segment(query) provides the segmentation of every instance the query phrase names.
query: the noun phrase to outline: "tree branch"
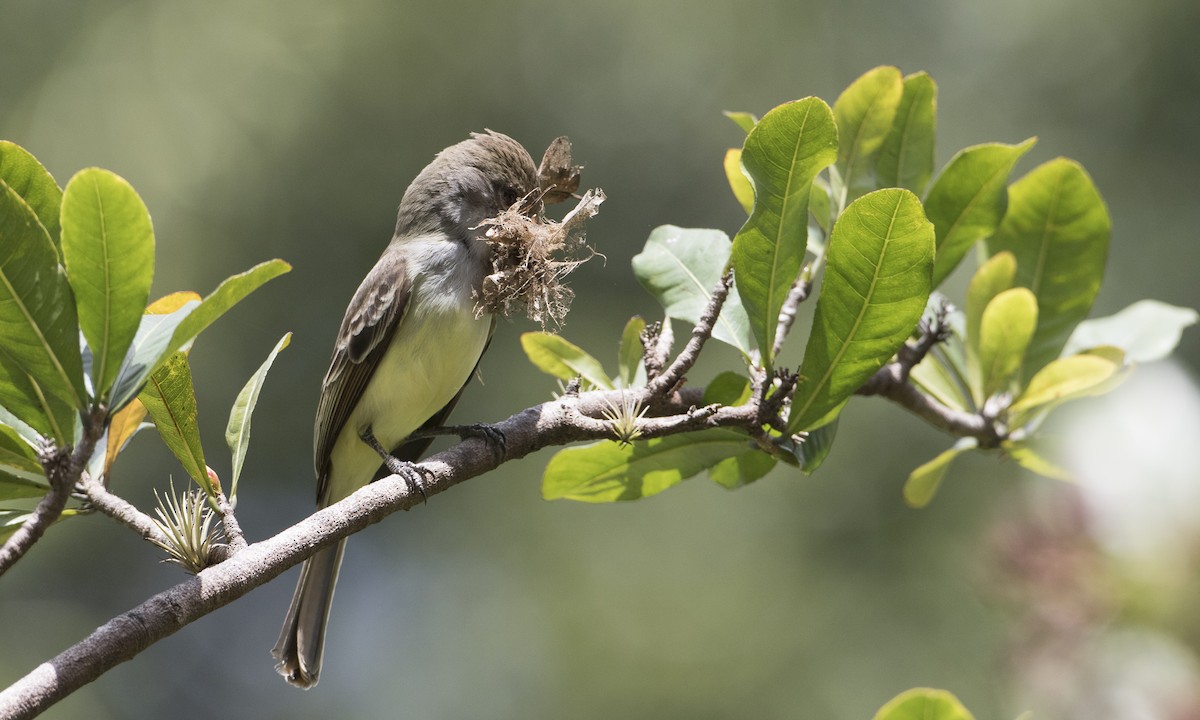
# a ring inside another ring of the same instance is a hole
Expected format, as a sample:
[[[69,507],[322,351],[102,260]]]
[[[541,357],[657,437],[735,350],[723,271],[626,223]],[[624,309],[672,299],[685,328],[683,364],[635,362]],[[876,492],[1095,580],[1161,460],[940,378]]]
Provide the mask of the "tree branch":
[[[393,475],[364,487],[346,499],[317,512],[271,538],[248,545],[228,559],[151,598],[93,631],[89,636],[37,668],[0,693],[0,718],[32,718],[90,681],[203,616],[235,600],[307,558],[318,549],[358,531],[399,510],[406,510],[422,502],[422,496],[410,492],[405,478]],[[470,478],[484,474],[506,461],[518,459],[545,447],[611,437],[610,424],[596,418],[626,390],[585,392],[529,408],[494,426],[506,439],[501,458],[485,440],[472,437],[422,462],[425,495],[432,496]],[[646,438],[714,426],[752,427],[757,410],[754,406],[694,408],[697,392],[677,392],[666,398],[658,396],[647,405],[665,414],[638,422]]]

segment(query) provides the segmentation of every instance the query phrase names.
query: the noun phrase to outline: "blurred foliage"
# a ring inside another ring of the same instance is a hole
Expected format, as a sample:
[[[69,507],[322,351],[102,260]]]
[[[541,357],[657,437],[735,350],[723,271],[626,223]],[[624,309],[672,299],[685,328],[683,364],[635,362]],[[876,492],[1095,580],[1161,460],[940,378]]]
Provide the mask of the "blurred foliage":
[[[245,459],[240,518],[256,540],[306,514],[311,508],[310,418],[343,303],[388,240],[400,192],[433,152],[486,125],[536,146],[564,132],[573,137],[586,184],[606,187],[611,199],[589,235],[610,262],[583,267],[572,279],[578,297],[566,330],[615,339],[629,315],[653,316],[653,303],[624,269],[653,226],[736,227],[744,216],[720,172],[721,151],[742,135],[720,112],[734,107],[764,112],[780,98],[806,93],[830,97],[866,69],[884,62],[930,70],[942,98],[937,157],[984,139],[1039,137],[1034,164],[1061,153],[1082,161],[1108,200],[1115,238],[1095,314],[1109,314],[1148,294],[1177,305],[1195,305],[1192,170],[1199,159],[1200,72],[1193,46],[1200,8],[1184,0],[1103,6],[1071,0],[993,5],[940,2],[914,7],[878,1],[832,5],[764,0],[696,7],[677,1],[592,4],[470,2],[432,6],[363,0],[340,3],[117,3],[14,0],[0,8],[0,135],[32,149],[60,180],[90,164],[111,168],[136,186],[153,213],[159,265],[152,297],[177,287],[211,288],[231,270],[274,255],[290,258],[297,270],[209,331],[194,357],[200,411],[218,419],[284,328],[295,329],[295,350],[279,358],[256,409],[255,452]],[[965,456],[955,472],[972,480],[948,486],[929,509],[917,514],[895,501],[905,471],[941,450],[938,436],[881,403],[867,403],[842,417],[842,436],[819,478],[760,482],[734,495],[698,482],[673,490],[669,498],[605,508],[543,503],[534,479],[542,460],[528,460],[357,537],[343,574],[328,662],[339,670],[316,693],[298,694],[276,680],[267,654],[291,585],[283,580],[196,624],[54,708],[53,717],[205,717],[237,706],[245,716],[301,718],[332,715],[650,717],[795,717],[864,718],[902,688],[925,684],[950,687],[981,717],[1011,717],[1035,701],[1015,705],[994,663],[1016,621],[974,584],[987,552],[978,545],[993,517],[1019,503],[1015,469]],[[11,680],[170,580],[145,544],[105,520],[64,523],[0,585],[6,625],[0,676]],[[502,327],[456,417],[463,422],[501,418],[554,388],[522,359],[518,324]],[[116,486],[144,508],[154,504],[149,481],[178,471],[174,459],[156,444],[135,440],[113,470]],[[1184,337],[1179,358],[1193,369],[1200,359],[1196,334]],[[1159,612],[1165,631],[1195,622],[1185,613]],[[1156,446],[1168,469],[1188,447]],[[203,442],[220,448],[222,427],[210,422]],[[1200,648],[1193,626],[1184,649]],[[967,271],[948,280],[965,288]]]

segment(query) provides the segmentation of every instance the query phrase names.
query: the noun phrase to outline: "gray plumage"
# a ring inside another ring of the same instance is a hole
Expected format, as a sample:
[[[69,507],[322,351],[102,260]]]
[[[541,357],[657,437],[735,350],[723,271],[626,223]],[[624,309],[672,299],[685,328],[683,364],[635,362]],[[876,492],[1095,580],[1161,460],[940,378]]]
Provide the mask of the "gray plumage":
[[[419,428],[441,425],[456,402],[491,338],[493,318],[475,318],[473,297],[488,270],[490,251],[477,226],[537,187],[537,171],[527,151],[508,136],[488,131],[443,150],[412,182],[401,200],[394,237],[352,298],[340,328],[330,366],[322,386],[314,428],[314,452],[318,508],[334,503],[374,479],[383,462],[358,436],[369,425],[381,443],[401,460],[417,461],[431,440],[404,440]],[[309,689],[318,682],[329,610],[345,544],[344,540],[319,551],[305,563],[282,632],[273,652],[278,661],[277,670],[292,684]]]

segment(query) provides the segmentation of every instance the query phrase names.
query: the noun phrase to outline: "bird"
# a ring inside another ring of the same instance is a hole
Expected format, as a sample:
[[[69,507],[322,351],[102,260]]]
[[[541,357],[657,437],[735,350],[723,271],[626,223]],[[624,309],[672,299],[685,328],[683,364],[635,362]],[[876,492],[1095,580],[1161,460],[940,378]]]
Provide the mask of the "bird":
[[[476,310],[476,297],[491,266],[491,252],[480,224],[536,193],[539,173],[529,153],[518,141],[490,129],[444,149],[416,176],[402,196],[393,237],[352,297],[339,329],[329,368],[321,387],[314,427],[314,464],[317,480],[317,506],[321,509],[350,495],[388,470],[404,469],[397,463],[417,462],[432,440],[420,432],[443,425],[491,341],[496,318]],[[278,641],[273,650],[277,671],[292,685],[311,689],[319,680],[331,603],[347,540],[343,539],[306,559]],[[423,494],[410,472],[405,478]]]

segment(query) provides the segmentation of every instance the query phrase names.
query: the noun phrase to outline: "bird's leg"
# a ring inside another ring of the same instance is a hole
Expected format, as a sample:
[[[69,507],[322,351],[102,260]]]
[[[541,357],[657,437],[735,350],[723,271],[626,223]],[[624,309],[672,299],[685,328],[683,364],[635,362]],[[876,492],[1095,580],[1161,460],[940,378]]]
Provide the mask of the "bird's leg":
[[[392,473],[404,478],[410,490],[420,494],[423,502],[427,502],[427,495],[422,484],[425,478],[425,471],[416,464],[398,459],[385,449],[374,435],[371,426],[367,426],[360,434],[360,439],[379,454],[388,470]]]
[[[462,441],[472,437],[482,440],[492,451],[498,463],[504,460],[506,449],[506,439],[503,433],[493,425],[481,423],[464,425],[442,426],[423,429],[419,434],[428,436],[439,435],[457,435]]]

